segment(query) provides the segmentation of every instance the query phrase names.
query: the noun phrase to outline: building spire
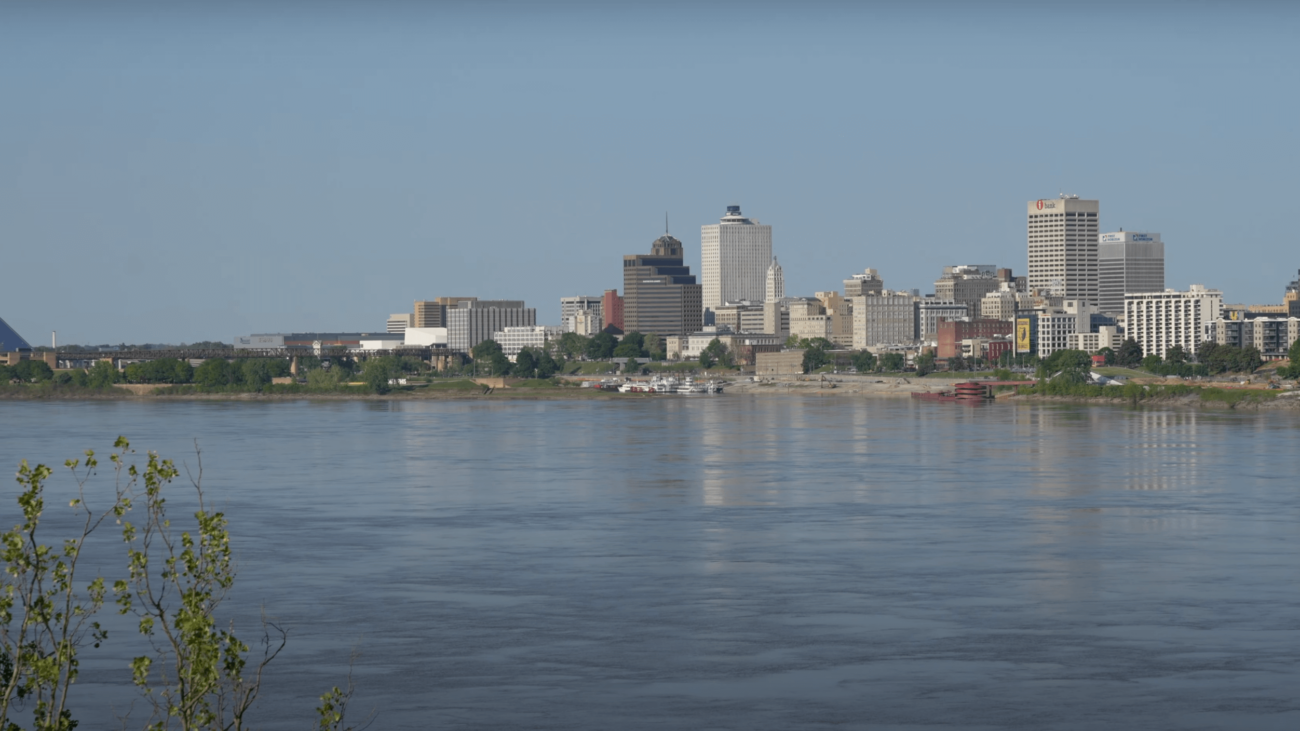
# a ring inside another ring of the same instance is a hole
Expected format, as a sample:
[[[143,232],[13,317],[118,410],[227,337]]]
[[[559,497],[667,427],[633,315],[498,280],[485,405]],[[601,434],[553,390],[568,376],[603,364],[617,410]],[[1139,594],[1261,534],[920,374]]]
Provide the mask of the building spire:
[[[666,210],[665,215],[665,234],[668,235],[669,231],[668,213]]]

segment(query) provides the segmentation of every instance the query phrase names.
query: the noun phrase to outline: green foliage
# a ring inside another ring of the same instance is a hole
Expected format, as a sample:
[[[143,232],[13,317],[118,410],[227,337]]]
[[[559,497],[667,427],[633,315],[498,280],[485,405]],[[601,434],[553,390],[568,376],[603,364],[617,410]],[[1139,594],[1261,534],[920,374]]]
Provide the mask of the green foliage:
[[[1213,343],[1204,343],[1197,354],[1197,358],[1204,367],[1207,375],[1215,375],[1227,372],[1252,372],[1263,365],[1263,358],[1259,351],[1254,346],[1238,347]]]
[[[554,359],[550,353],[544,351],[537,360],[536,373],[536,377],[540,379],[547,379],[551,377],[562,369],[563,363]]]
[[[613,350],[612,357],[621,358],[639,358],[648,356],[644,349],[645,336],[639,332],[635,331],[624,334],[623,338]]]
[[[109,361],[98,361],[92,366],[88,372],[88,384],[91,388],[104,389],[110,388],[115,383],[121,381],[121,374]]]
[[[661,361],[666,359],[666,344],[663,338],[657,334],[652,333],[645,335],[642,347],[646,357],[652,360]]]
[[[1168,363],[1173,364],[1181,364],[1187,362],[1187,354],[1180,344],[1167,348],[1164,360]]]
[[[906,359],[904,355],[900,353],[885,353],[879,357],[879,370],[886,372],[902,372],[906,366]]]
[[[820,344],[814,345],[810,344],[804,351],[802,361],[802,369],[804,373],[812,372],[829,364],[831,361],[825,350]]]
[[[233,555],[226,518],[207,504],[202,490],[202,454],[196,454],[198,475],[191,479],[197,501],[192,528],[183,531],[168,515],[164,489],[180,474],[173,462],[150,452],[143,470],[132,464],[124,469],[129,477],[123,513],[139,503],[145,514],[139,525],[119,515],[128,556],[128,578],[116,581],[113,587],[121,613],[136,615],[138,632],[149,639],[155,654],[135,657],[131,663],[134,682],[154,710],[150,731],[164,731],[178,725],[183,729],[218,729],[245,728],[244,718],[258,695],[263,670],[285,645],[285,634],[265,621],[262,658],[250,668],[248,662],[249,646],[235,636],[232,629],[219,629],[215,611],[234,583]],[[119,437],[115,464],[121,476],[129,442]]]
[[[999,381],[1009,381],[1016,380],[1015,374],[1008,369],[1002,368],[993,370],[994,378]]]
[[[568,332],[562,334],[557,343],[557,350],[569,359],[576,359],[581,357],[586,353],[589,341],[588,338],[576,333]]]
[[[5,364],[0,364],[0,384],[9,383],[14,377],[11,368]]]
[[[702,368],[709,369],[716,365],[725,368],[732,368],[734,364],[734,356],[725,344],[715,337],[701,352],[699,361]]]
[[[390,356],[368,358],[364,363],[363,379],[369,389],[373,392],[380,395],[388,393],[391,389],[389,381],[395,376],[396,359]]]
[[[616,346],[616,341],[614,337],[608,333],[602,332],[594,336],[588,340],[585,354],[589,360],[607,360],[613,357],[614,350]]]
[[[1142,350],[1140,345],[1132,338],[1128,338],[1122,342],[1118,351],[1116,351],[1114,359],[1114,365],[1121,367],[1136,368],[1143,362]]]
[[[1153,354],[1147,356],[1142,359],[1140,364],[1143,369],[1153,373],[1160,368],[1163,363],[1162,359],[1157,355]]]
[[[164,358],[145,362],[133,363],[127,366],[124,373],[125,379],[130,383],[162,383],[179,384],[188,383],[193,380],[195,371],[187,361],[171,358]]]
[[[204,361],[194,372],[192,379],[194,383],[204,387],[216,387],[239,384],[242,380],[242,372],[238,366],[222,358],[211,358]]]
[[[499,343],[491,339],[484,340],[472,347],[471,354],[475,361],[490,361],[493,355],[502,355],[503,351]]]
[[[1108,347],[1103,347],[1096,353],[1103,356],[1104,360],[1103,362],[1105,366],[1112,366],[1116,365],[1116,358],[1117,356],[1116,351]]]
[[[49,365],[42,360],[23,360],[9,367],[10,377],[26,383],[42,382],[52,380],[54,374]]]
[[[870,352],[866,350],[861,350],[853,353],[851,357],[851,362],[854,368],[860,373],[866,373],[875,369],[877,362],[877,358]]]
[[[919,376],[923,376],[935,370],[935,357],[932,351],[927,351],[915,357],[914,361],[916,366],[916,371]]]
[[[516,361],[512,369],[512,374],[517,377],[528,379],[535,378],[537,371],[537,359],[532,348],[523,348],[516,357]]]
[[[629,374],[636,374],[640,372],[641,365],[636,358],[629,358],[624,365],[623,372]]]
[[[32,728],[44,731],[69,731],[78,725],[67,706],[69,691],[79,675],[78,652],[88,639],[96,648],[108,635],[92,617],[101,609],[107,592],[103,577],[97,577],[79,591],[75,574],[86,540],[106,518],[123,514],[125,499],[121,489],[107,511],[94,513],[85,504],[85,483],[98,464],[93,451],[85,452],[85,462],[69,459],[64,465],[73,473],[79,495],[69,503],[79,527],[73,538],[64,541],[61,548],[38,542],[37,530],[45,508],[43,487],[53,470],[41,463],[32,468],[23,460],[16,478],[22,489],[17,501],[23,521],[1,537],[6,578],[0,593],[0,653],[4,658],[3,686],[0,690],[0,727],[8,731],[20,729],[11,714],[19,702],[31,704]]]

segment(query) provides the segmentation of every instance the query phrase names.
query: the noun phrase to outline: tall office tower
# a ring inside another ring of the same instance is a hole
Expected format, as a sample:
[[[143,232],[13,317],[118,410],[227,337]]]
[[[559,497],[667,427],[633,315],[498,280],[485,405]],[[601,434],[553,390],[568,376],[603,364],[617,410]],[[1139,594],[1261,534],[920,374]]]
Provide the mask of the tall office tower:
[[[1058,199],[1041,199],[1027,203],[1028,247],[1028,285],[1032,294],[1042,289],[1051,289],[1056,296],[1072,299],[1081,299],[1094,304],[1098,294],[1098,222],[1099,200],[1081,200],[1076,196],[1061,195]]]
[[[703,309],[711,311],[725,302],[745,300],[764,301],[767,268],[773,259],[771,227],[744,217],[737,205],[727,206],[727,213],[718,224],[701,226],[701,251],[702,259],[701,276]]]
[[[872,268],[866,268],[862,274],[854,274],[848,279],[844,280],[845,298],[864,296],[870,294],[880,294],[883,290],[883,282],[877,270]]]
[[[600,315],[603,303],[603,297],[595,296],[573,296],[561,298],[561,323],[565,322],[581,311],[589,311],[593,310]]]
[[[1164,290],[1164,247],[1159,233],[1121,232],[1102,234],[1098,248],[1098,295],[1096,303],[1101,312],[1115,317],[1124,313],[1124,295],[1128,293],[1160,292]]]
[[[606,290],[602,298],[602,318],[606,327],[612,326],[624,331],[624,298],[618,294],[616,289],[612,290]]]
[[[1203,285],[1193,284],[1187,292],[1172,290],[1153,293],[1125,293],[1125,336],[1135,340],[1142,348],[1143,356],[1158,355],[1163,358],[1170,347],[1181,346],[1187,355],[1194,356],[1207,333],[1207,326],[1222,316],[1222,291],[1206,289]]]
[[[766,276],[765,297],[765,302],[777,301],[785,297],[785,292],[783,274],[783,268],[777,263],[777,258],[773,255],[771,264],[768,268]]]
[[[536,325],[536,309],[526,308],[523,301],[464,299],[446,309],[446,319],[448,331],[448,348],[460,352],[468,352],[477,344],[492,337],[493,333],[502,331],[507,327]]]
[[[683,246],[680,240],[666,234],[653,242],[650,255],[624,255],[624,330],[628,332],[653,333],[661,335],[687,335],[700,331],[703,326],[701,299],[701,287],[683,261]]]
[[[410,327],[421,328],[448,327],[447,312],[449,307],[456,307],[461,301],[476,301],[477,297],[439,297],[429,301],[414,301],[413,323]]]

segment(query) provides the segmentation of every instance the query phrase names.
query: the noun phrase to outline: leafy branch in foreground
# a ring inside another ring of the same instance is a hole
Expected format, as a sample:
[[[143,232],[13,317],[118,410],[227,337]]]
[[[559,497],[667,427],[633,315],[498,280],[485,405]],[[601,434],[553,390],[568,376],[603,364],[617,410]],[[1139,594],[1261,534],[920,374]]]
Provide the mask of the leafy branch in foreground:
[[[85,505],[85,484],[98,464],[94,451],[86,450],[84,463],[77,459],[64,462],[76,480],[78,495],[69,505],[82,519],[80,533],[64,541],[61,549],[41,543],[36,534],[45,508],[44,487],[53,470],[42,463],[32,468],[24,459],[15,480],[23,487],[17,499],[23,521],[1,537],[5,574],[0,592],[0,728],[9,731],[20,729],[10,714],[28,702],[32,704],[32,728],[41,731],[68,731],[78,726],[67,706],[69,692],[79,673],[78,651],[88,637],[96,648],[108,635],[92,617],[102,606],[106,595],[104,579],[98,576],[78,592],[75,577],[85,542],[108,516],[123,516],[127,503],[119,483],[112,506],[98,514]],[[125,440],[119,439],[115,447],[125,451]],[[110,458],[117,464],[122,454],[114,453]]]
[[[152,731],[171,729],[244,729],[246,714],[257,699],[264,670],[284,647],[287,635],[263,616],[260,659],[250,668],[247,656],[251,648],[234,634],[233,627],[219,628],[214,615],[234,582],[235,572],[225,514],[212,509],[203,494],[201,453],[196,446],[199,475],[189,477],[197,500],[193,531],[177,532],[168,516],[163,488],[180,474],[172,460],[161,459],[150,451],[144,470],[128,467],[131,482],[126,505],[141,501],[145,519],[138,525],[124,520],[121,531],[128,548],[129,579],[116,581],[114,589],[122,613],[133,612],[139,618],[138,629],[154,647],[154,656],[137,656],[132,662],[133,680],[153,707]]]

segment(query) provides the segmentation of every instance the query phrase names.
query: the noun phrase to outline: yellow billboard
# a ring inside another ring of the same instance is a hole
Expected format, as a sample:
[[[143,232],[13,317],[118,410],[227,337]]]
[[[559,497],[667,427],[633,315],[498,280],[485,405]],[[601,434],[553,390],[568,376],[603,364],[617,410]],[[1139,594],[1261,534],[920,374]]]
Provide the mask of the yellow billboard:
[[[1031,351],[1031,322],[1029,318],[1018,318],[1016,326],[1016,353],[1027,353]]]

